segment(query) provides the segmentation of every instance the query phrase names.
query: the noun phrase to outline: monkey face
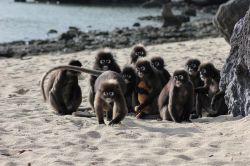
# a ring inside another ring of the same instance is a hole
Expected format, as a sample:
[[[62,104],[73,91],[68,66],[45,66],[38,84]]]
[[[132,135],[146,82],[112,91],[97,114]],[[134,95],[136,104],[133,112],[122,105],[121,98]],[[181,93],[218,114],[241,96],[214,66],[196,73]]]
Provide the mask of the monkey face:
[[[111,53],[105,52],[100,52],[97,56],[96,60],[96,64],[98,64],[99,68],[104,71],[110,70],[111,67],[113,63],[114,58],[113,60],[113,55]]]
[[[199,64],[200,66],[200,61],[196,59],[190,59],[186,64],[187,70],[189,75],[194,76],[196,76],[198,74]]]
[[[136,78],[136,74],[134,69],[130,66],[126,66],[126,68],[125,66],[122,72],[122,76],[125,81],[126,85],[127,84],[134,82],[135,82]]]
[[[135,46],[132,52],[131,57],[134,62],[136,62],[139,57],[145,57],[146,55],[146,51],[144,47],[142,46]]]
[[[175,71],[173,75],[173,79],[176,87],[181,87],[188,79],[188,75],[186,71],[184,70],[177,70],[179,71]]]
[[[138,61],[137,61],[136,65],[136,69],[137,73],[140,78],[144,78],[144,76],[150,74],[151,70],[152,70],[150,62],[146,60],[142,59]]]
[[[206,80],[209,76],[207,69],[204,68],[200,70],[200,77],[202,81]]]
[[[111,90],[105,90],[105,92],[104,90],[102,94],[104,99],[107,103],[113,103],[114,102],[115,92]]]
[[[162,70],[164,67],[164,60],[160,57],[155,57],[151,59],[151,62],[152,66],[158,70]]]
[[[200,75],[200,76],[203,81],[209,78],[213,78],[214,74],[216,71],[216,69],[213,64],[209,63],[204,63],[206,64],[202,64],[199,69]]]

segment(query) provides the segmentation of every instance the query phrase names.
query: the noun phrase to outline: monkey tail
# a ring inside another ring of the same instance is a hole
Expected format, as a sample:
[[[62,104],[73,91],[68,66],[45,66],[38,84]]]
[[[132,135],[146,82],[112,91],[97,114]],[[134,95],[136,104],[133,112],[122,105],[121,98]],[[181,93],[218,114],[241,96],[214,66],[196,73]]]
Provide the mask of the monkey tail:
[[[48,75],[52,72],[56,70],[60,70],[58,69],[65,70],[72,70],[78,72],[90,74],[96,76],[102,75],[103,71],[94,70],[81,67],[74,66],[68,65],[61,65],[56,67],[55,67],[47,71],[43,76],[41,80],[41,84],[40,84],[43,97],[44,101],[48,100],[47,99],[45,94],[44,85],[45,80]]]

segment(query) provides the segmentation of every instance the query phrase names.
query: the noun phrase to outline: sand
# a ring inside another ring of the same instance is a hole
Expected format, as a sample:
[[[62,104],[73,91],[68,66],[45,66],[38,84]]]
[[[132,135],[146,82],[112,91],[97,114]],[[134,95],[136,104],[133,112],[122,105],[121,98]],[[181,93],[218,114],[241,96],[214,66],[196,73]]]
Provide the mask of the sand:
[[[230,116],[223,116],[215,118],[204,118],[197,120],[192,123],[183,123],[179,124],[170,122],[151,120],[138,120],[133,117],[126,117],[122,124],[111,127],[97,124],[96,118],[87,118],[71,116],[61,116],[54,114],[48,104],[43,102],[39,86],[40,77],[51,67],[62,64],[67,64],[70,59],[78,59],[87,67],[91,67],[97,51],[85,51],[77,53],[64,55],[55,54],[51,55],[25,57],[25,60],[15,59],[0,59],[0,76],[1,80],[0,85],[0,109],[1,113],[0,120],[0,165],[17,166],[30,164],[35,166],[54,165],[62,166],[67,165],[77,165],[81,166],[88,165],[124,165],[128,166],[139,165],[209,165],[213,166],[218,165],[247,165],[250,161],[250,131],[248,130],[250,122],[248,117],[242,119],[238,117],[234,118]],[[147,47],[150,56],[159,55],[163,56],[167,64],[167,68],[171,73],[176,69],[182,68],[185,62],[188,58],[195,57],[205,62],[211,61],[220,69],[229,53],[230,47],[222,38],[211,38],[201,40],[182,42],[151,46]],[[81,107],[88,106],[87,100],[88,86],[88,75],[82,74],[80,82],[83,94],[83,102]],[[122,65],[128,62],[128,56],[131,48],[126,49],[114,50],[118,63]]]

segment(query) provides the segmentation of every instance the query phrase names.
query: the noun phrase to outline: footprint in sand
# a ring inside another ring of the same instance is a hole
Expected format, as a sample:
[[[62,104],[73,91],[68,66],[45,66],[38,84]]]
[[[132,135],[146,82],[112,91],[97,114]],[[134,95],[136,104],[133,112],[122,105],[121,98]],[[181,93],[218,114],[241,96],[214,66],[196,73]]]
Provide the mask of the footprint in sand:
[[[14,92],[15,93],[22,95],[27,94],[25,93],[29,92],[29,89],[26,89],[26,90],[22,88],[23,89],[20,89]]]

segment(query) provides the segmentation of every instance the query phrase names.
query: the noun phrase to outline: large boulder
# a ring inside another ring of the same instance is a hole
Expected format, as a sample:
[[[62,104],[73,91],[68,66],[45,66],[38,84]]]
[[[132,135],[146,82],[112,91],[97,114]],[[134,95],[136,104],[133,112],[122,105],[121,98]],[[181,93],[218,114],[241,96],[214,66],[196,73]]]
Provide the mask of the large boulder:
[[[248,9],[250,4],[250,0],[230,0],[230,1],[226,3],[221,5],[214,19],[214,23],[217,28],[224,37],[225,38],[228,43],[232,34],[235,23],[241,18],[244,17],[245,14]]]
[[[221,77],[220,88],[225,91],[225,100],[228,107],[233,116],[237,116],[240,115],[245,116],[250,113],[250,8],[244,18],[240,19],[236,24],[234,28],[230,43],[231,43],[231,47],[230,54],[225,63],[221,72]]]

